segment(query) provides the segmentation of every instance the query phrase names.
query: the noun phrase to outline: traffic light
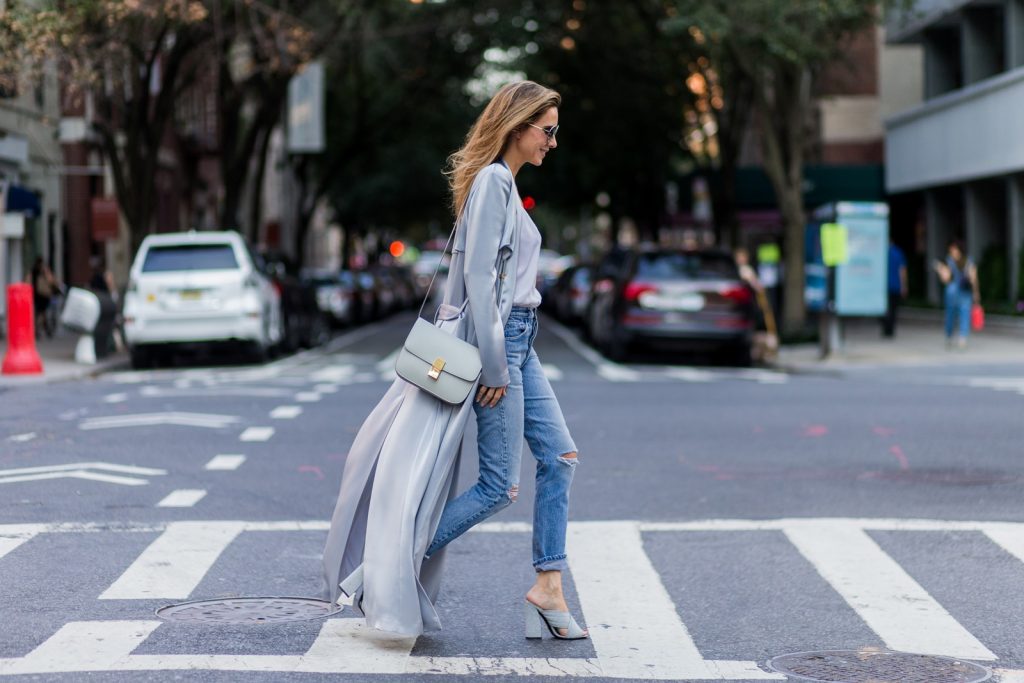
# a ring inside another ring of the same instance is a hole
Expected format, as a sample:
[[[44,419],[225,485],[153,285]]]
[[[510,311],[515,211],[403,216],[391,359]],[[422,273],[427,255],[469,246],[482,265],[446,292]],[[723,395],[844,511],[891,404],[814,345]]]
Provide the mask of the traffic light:
[[[403,242],[399,240],[396,240],[390,243],[389,252],[391,256],[397,259],[403,255],[406,248]]]
[[[532,210],[536,206],[536,202],[532,196],[525,196],[522,201],[524,208],[528,211]]]

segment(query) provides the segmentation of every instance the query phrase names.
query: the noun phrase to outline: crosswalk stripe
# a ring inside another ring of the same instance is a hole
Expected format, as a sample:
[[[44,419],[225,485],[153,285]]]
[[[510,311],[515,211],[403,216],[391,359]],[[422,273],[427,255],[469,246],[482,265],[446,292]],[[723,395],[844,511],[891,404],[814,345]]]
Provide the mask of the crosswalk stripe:
[[[246,455],[234,454],[219,454],[209,461],[205,466],[205,470],[216,470],[220,471],[227,470],[234,470],[241,466],[246,459]]]
[[[245,525],[241,522],[204,522],[185,521],[170,523],[162,534],[146,548],[119,578],[101,595],[99,599],[152,599],[156,598],[187,599],[227,546],[241,533]]]
[[[163,622],[157,621],[84,621],[66,623],[52,636],[23,658],[0,660],[0,673],[9,675],[35,673],[115,670],[123,668],[123,663],[131,659],[129,655]]]
[[[1,558],[37,535],[46,531],[46,527],[43,525],[23,524],[25,525],[4,525],[0,526],[0,558]]]
[[[735,678],[781,680],[785,676],[763,672],[752,662],[728,663],[722,668],[704,659],[677,613],[671,598],[645,552],[638,525],[626,522],[584,522],[570,525],[567,540],[567,550],[573,579],[603,674],[610,677],[669,679],[721,679],[724,672]]]
[[[240,434],[239,440],[245,442],[260,442],[269,440],[273,435],[275,430],[271,427],[249,427]]]
[[[293,419],[302,413],[302,409],[300,406],[286,405],[275,407],[270,413],[270,417],[274,419]]]
[[[560,368],[553,364],[547,363],[542,363],[542,370],[549,381],[559,381],[563,379],[564,374]]]
[[[305,672],[344,673],[400,674],[405,672],[415,640],[410,638],[387,637],[366,627],[364,620],[344,619],[334,619],[324,623],[315,641],[303,657],[296,670]],[[346,653],[340,658],[339,653]]]
[[[863,530],[822,525],[817,527],[809,526],[785,529],[785,534],[801,553],[864,621],[891,649],[922,654],[941,655],[980,660],[993,660],[997,657],[967,631]]]
[[[180,489],[173,491],[169,494],[157,504],[157,507],[192,507],[207,495],[207,490],[191,489]]]
[[[611,363],[602,363],[597,366],[597,373],[604,379],[614,382],[636,382],[641,380],[641,374],[628,368]]]
[[[990,539],[1009,553],[1024,563],[1024,529],[1016,525],[1014,526],[1008,526],[988,528],[984,532]]]

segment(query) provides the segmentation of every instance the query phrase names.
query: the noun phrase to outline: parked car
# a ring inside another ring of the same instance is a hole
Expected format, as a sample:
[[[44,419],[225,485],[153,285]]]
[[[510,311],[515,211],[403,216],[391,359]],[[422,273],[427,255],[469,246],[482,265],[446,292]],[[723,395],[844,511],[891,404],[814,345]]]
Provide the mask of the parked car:
[[[434,283],[435,289],[443,289],[447,276],[451,256],[439,250],[424,250],[412,267],[412,273],[417,289],[417,298],[421,300],[425,295],[436,270],[437,277]]]
[[[257,261],[239,234],[234,232],[193,232],[153,234],[144,239],[133,261],[123,306],[124,334],[134,368],[148,367],[167,346],[237,342],[246,344],[262,358],[281,341],[284,332],[280,296],[268,277],[259,270]]]
[[[573,264],[576,259],[572,256],[564,256],[553,250],[547,249],[542,249],[539,254],[536,286],[542,297],[546,296],[550,288],[565,269]]]
[[[311,281],[315,287],[317,303],[323,315],[325,315],[333,327],[340,327],[353,324],[356,320],[356,286],[355,279],[350,271],[340,271],[319,269],[303,271],[303,277]]]
[[[388,314],[410,308],[415,298],[415,291],[413,286],[406,277],[402,269],[397,266],[377,266],[372,269],[373,274],[376,279],[379,289],[386,293],[381,296],[382,302],[387,301],[386,309],[381,314]]]
[[[322,313],[317,301],[316,284],[310,280],[301,278],[297,269],[292,261],[282,254],[275,252],[264,252],[259,255],[262,260],[264,272],[270,277],[281,298],[281,305],[284,324],[284,336],[281,343],[281,350],[288,352],[301,348],[310,348],[326,342],[330,334],[328,318]]]
[[[550,301],[550,309],[557,318],[567,323],[577,323],[583,320],[591,299],[591,281],[594,268],[591,264],[582,264],[568,267],[556,281],[549,291],[545,301]]]
[[[726,252],[715,250],[639,249],[612,253],[598,268],[592,288],[592,297],[587,316],[587,326],[591,339],[611,359],[622,359],[633,344],[642,343],[684,349],[711,351],[738,365],[749,365],[755,314],[752,291],[740,277],[733,258]]]

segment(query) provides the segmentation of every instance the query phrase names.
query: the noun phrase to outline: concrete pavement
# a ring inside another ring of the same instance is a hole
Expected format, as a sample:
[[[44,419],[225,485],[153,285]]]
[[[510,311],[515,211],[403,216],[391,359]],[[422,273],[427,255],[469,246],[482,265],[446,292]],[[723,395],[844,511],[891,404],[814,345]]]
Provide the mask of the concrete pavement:
[[[0,375],[0,386],[11,386],[83,379],[97,375],[109,370],[127,368],[129,361],[127,352],[115,352],[93,365],[77,363],[74,359],[75,348],[79,335],[63,330],[58,330],[52,338],[43,337],[36,340],[36,346],[43,365],[43,373],[38,375]],[[8,339],[3,337],[0,341],[0,359],[6,355]]]
[[[1024,322],[1005,316],[992,316],[986,322],[986,329],[971,334],[967,349],[947,349],[940,311],[909,310],[903,312],[894,338],[881,337],[879,323],[874,319],[851,319],[843,321],[843,344],[838,352],[825,359],[820,359],[819,348],[816,343],[782,346],[776,366],[793,372],[807,372],[876,367],[915,366],[945,366],[1019,362],[1024,360]]]

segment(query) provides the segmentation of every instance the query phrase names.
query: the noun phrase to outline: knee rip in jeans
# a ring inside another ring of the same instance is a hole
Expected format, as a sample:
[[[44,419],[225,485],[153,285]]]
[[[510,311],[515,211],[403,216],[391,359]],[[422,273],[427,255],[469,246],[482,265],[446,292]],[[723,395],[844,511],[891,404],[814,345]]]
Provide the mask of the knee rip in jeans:
[[[513,503],[517,501],[519,490],[519,485],[513,485],[508,491],[508,497],[509,503]]]
[[[558,460],[564,464],[569,465],[570,467],[574,467],[578,464],[577,452],[570,452],[558,457]]]

